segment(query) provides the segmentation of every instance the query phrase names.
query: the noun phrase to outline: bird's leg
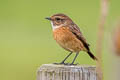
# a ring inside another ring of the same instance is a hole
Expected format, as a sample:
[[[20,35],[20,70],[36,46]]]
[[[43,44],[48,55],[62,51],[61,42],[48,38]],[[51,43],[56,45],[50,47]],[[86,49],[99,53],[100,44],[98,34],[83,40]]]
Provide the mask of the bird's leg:
[[[68,57],[73,53],[71,52],[70,52],[61,63],[62,64],[66,64],[64,63]]]
[[[77,65],[75,64],[74,63],[79,53],[76,53],[76,55],[73,60],[71,64],[69,65]]]
[[[58,63],[53,63],[56,64],[66,64],[64,63],[68,57],[73,53],[71,51],[65,58],[62,62]]]

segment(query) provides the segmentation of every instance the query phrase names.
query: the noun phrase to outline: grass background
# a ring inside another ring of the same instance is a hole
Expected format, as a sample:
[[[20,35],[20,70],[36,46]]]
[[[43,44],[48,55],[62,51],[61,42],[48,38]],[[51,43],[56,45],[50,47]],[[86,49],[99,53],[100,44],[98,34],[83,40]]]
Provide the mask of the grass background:
[[[95,50],[96,50],[97,32],[99,22],[100,8],[100,0],[0,0],[0,80],[36,80],[36,71],[40,65],[45,64],[56,62],[59,62],[69,53],[57,45],[52,36],[52,30],[50,22],[44,19],[44,18],[52,15],[58,13],[62,13],[66,14],[73,19],[73,20],[80,28],[87,40],[91,45],[90,47],[92,52],[96,55]],[[111,57],[107,48],[109,44],[106,44],[108,41],[107,35],[110,33],[115,21],[117,20],[120,15],[120,9],[119,11],[120,5],[119,6],[120,1],[118,0],[110,0],[110,4],[109,13],[105,29],[105,36],[103,56],[103,69],[105,74],[104,75],[105,80],[107,79],[107,70],[110,60],[109,62],[109,57]],[[80,52],[80,53],[76,61],[80,63],[80,64],[84,64],[95,65],[95,62],[85,53],[84,55],[84,52]],[[71,61],[75,55],[74,53],[68,60],[67,62]]]

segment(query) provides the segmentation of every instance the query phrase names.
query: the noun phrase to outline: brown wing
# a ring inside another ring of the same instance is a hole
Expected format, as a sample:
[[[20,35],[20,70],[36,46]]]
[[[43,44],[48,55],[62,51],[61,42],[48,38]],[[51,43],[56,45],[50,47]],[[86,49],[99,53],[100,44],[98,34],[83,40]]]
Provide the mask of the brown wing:
[[[76,24],[72,23],[70,27],[69,28],[72,33],[80,40],[88,51],[89,51],[89,45],[86,41],[86,40],[83,36],[79,28]]]
[[[82,42],[84,46],[88,51],[87,52],[92,59],[97,60],[97,59],[91,52],[89,48],[89,44],[87,43],[85,38],[83,36],[79,28],[76,24],[72,23],[70,27],[69,28],[72,33]]]

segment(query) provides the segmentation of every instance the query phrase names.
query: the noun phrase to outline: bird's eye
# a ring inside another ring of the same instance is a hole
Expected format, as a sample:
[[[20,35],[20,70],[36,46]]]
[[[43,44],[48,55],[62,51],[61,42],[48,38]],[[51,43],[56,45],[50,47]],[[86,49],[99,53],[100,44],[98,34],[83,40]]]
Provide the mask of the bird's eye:
[[[60,18],[56,18],[57,21],[62,20]]]

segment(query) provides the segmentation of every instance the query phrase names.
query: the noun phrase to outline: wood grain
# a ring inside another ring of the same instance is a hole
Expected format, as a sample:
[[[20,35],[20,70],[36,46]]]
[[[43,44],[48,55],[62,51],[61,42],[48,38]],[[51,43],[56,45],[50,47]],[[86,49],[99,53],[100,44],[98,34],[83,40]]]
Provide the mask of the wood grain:
[[[37,80],[97,80],[97,78],[96,67],[94,66],[81,65],[73,66],[57,65],[51,64],[45,64],[43,65],[38,69],[37,74]]]

